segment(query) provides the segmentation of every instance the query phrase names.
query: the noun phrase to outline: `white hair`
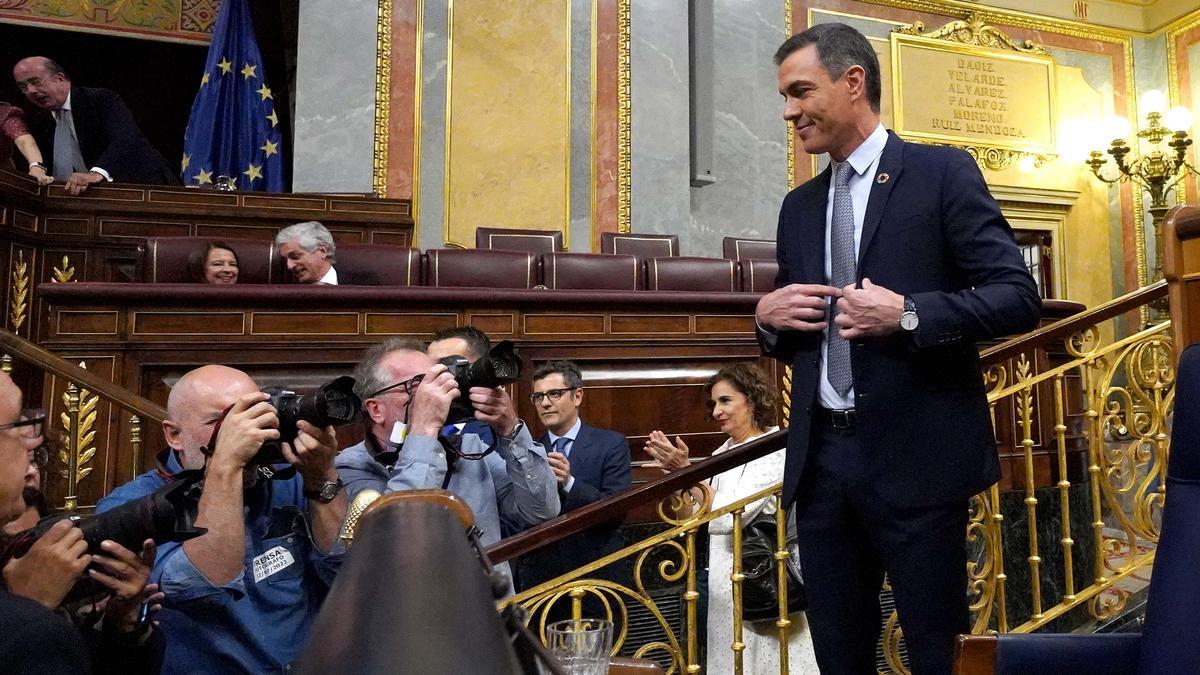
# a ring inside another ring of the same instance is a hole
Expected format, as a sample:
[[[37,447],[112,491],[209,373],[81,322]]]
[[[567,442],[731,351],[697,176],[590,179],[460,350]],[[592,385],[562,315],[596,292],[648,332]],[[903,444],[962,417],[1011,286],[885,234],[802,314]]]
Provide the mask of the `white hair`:
[[[296,240],[300,248],[308,252],[314,252],[322,243],[326,248],[328,261],[332,264],[336,263],[335,254],[335,245],[331,234],[324,225],[316,221],[307,221],[288,226],[279,231],[275,238],[274,244],[276,248],[292,240]]]

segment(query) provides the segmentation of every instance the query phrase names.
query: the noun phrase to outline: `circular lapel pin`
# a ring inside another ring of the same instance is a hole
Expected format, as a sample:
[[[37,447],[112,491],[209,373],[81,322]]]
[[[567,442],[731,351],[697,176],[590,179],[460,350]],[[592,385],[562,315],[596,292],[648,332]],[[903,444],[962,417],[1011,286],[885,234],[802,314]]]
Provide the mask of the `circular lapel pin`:
[[[890,174],[886,173],[879,173],[876,178],[876,182],[881,185],[887,183],[890,179]]]

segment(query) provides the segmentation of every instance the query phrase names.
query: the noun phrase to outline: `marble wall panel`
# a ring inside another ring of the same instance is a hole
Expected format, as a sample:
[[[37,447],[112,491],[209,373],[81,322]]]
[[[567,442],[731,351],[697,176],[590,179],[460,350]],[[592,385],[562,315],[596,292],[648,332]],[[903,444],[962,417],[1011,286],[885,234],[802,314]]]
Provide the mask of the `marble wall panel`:
[[[721,256],[721,238],[728,236],[775,239],[779,206],[788,189],[787,135],[791,131],[783,120],[773,54],[785,38],[783,3],[778,0],[718,0],[714,1],[713,156],[715,183],[690,189],[691,222],[685,236],[681,233],[681,249],[685,255]]]
[[[422,71],[419,75],[422,91],[420,102],[419,154],[420,160],[414,214],[417,224],[417,240],[421,249],[442,248],[445,244],[443,225],[444,219],[443,195],[445,170],[445,131],[447,79],[447,7],[445,2],[428,2],[424,4],[422,46]]]
[[[676,0],[639,0],[631,3],[631,98],[632,102],[631,231],[636,232],[679,234],[682,250],[685,255],[700,254],[690,241],[689,156],[688,22],[687,3]]]
[[[593,110],[593,89],[592,0],[571,0],[571,78],[570,87],[571,109],[570,132],[570,208],[569,231],[570,251],[584,253],[592,251],[592,182],[593,134],[592,130]]]
[[[297,65],[295,139],[293,151],[293,191],[298,192],[312,191],[366,193],[372,192],[372,162],[374,139],[377,4],[373,2],[341,2],[337,0],[300,0]]]

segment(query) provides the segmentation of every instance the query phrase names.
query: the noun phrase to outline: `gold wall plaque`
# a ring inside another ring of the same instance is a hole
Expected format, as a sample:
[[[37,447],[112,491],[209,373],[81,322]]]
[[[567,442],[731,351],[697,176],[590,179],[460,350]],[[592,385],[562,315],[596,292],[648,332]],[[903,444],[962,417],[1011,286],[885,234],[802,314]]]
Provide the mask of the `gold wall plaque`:
[[[891,36],[892,73],[896,83],[893,93],[896,132],[907,139],[960,146],[989,147],[1026,153],[1055,155],[1055,63],[1050,55],[1012,52],[893,32]]]

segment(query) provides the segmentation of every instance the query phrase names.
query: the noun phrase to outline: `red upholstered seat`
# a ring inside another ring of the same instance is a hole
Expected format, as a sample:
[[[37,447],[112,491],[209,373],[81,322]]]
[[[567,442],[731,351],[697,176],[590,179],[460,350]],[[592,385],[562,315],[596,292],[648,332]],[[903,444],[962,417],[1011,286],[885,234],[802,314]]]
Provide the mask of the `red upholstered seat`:
[[[647,285],[647,290],[678,291],[735,292],[740,289],[739,267],[737,261],[724,259],[693,257],[668,257],[645,260]]]
[[[377,244],[338,244],[335,254],[339,285],[366,285],[411,286],[421,285],[421,252],[417,249],[397,246]],[[283,273],[291,278],[284,268]]]
[[[238,283],[268,283],[282,279],[273,263],[276,257],[271,240],[204,237],[190,237],[156,237],[147,239],[141,262],[141,281],[151,283],[188,283],[188,258],[193,250],[218,240],[230,246],[235,252],[239,260]]]
[[[761,259],[776,260],[776,242],[772,240],[751,239],[734,237],[724,237],[722,243],[723,257],[732,260]]]
[[[620,233],[610,232],[602,232],[601,237],[601,252],[605,254],[621,254],[634,255],[641,259],[656,257],[672,257],[680,255],[678,235]]]
[[[638,290],[641,286],[639,261],[635,256],[573,253],[548,253],[541,256],[544,284],[551,289],[612,290]]]
[[[559,231],[478,227],[476,231],[476,249],[506,250],[530,252],[537,254],[563,251],[563,233]]]
[[[433,249],[426,252],[425,285],[444,287],[476,287],[529,289],[540,283],[538,256],[532,253],[500,250],[456,249]]]
[[[778,263],[773,259],[746,259],[740,261],[741,268],[742,286],[742,291],[767,293],[775,290],[775,280],[778,273]]]

